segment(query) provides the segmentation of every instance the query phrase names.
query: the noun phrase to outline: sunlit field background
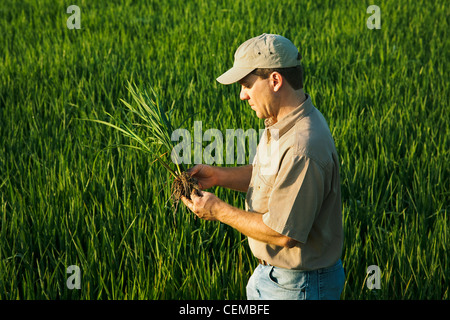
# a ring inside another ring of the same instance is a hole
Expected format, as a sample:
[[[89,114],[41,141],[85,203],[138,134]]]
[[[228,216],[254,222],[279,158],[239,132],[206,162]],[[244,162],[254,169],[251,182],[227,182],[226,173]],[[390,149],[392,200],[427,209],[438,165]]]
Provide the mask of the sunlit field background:
[[[345,243],[342,258],[347,277],[341,299],[449,299],[449,200],[450,196],[449,89],[449,26],[450,6],[444,1],[237,1],[6,1],[0,3],[0,219],[0,299],[245,299],[245,286],[257,262],[249,250],[246,238],[225,224],[197,220],[181,205],[176,211],[169,200],[171,176],[143,152],[114,145],[131,143],[114,129],[81,119],[109,119],[106,113],[122,117],[125,108],[119,99],[130,100],[126,81],[132,81],[142,88],[153,87],[160,96],[176,127],[193,131],[193,121],[202,121],[202,129],[261,129],[263,124],[245,102],[239,100],[239,85],[222,86],[214,79],[232,65],[234,52],[240,43],[263,32],[280,34],[292,40],[302,52],[306,91],[328,122],[340,156]],[[375,3],[381,8],[381,30],[371,30],[366,27],[367,7]],[[243,209],[245,194],[217,188],[211,190],[228,203]],[[69,30],[65,24],[70,15],[65,11],[73,3],[81,9],[81,29]],[[381,270],[380,289],[368,290],[366,268],[377,264]],[[81,289],[67,288],[67,267],[77,265],[81,271]]]

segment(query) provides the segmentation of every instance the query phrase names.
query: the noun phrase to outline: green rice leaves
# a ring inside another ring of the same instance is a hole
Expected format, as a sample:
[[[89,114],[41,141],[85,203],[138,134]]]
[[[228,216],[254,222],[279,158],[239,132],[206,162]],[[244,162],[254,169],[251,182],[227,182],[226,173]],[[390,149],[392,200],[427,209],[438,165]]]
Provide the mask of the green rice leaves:
[[[123,99],[119,99],[125,106],[128,114],[124,114],[124,117],[114,116],[112,114],[105,112],[110,118],[111,122],[95,119],[84,119],[108,126],[118,131],[128,138],[135,142],[138,146],[125,145],[151,154],[159,154],[151,163],[157,162],[161,165],[174,177],[178,176],[183,170],[181,165],[175,163],[176,169],[171,168],[169,161],[165,159],[171,152],[174,146],[171,137],[173,126],[166,115],[166,111],[160,98],[154,89],[150,87],[150,96],[147,90],[140,89],[137,85],[128,81],[127,88],[133,100],[129,102]],[[134,122],[135,118],[140,122]],[[138,130],[143,127],[146,130]]]

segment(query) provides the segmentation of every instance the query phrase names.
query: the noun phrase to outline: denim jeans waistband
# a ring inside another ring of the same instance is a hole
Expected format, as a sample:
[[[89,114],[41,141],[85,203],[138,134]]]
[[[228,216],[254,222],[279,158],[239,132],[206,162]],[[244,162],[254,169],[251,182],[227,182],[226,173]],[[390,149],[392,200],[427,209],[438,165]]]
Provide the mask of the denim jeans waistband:
[[[336,270],[342,267],[342,262],[340,258],[339,260],[332,265],[331,266],[322,268],[309,270],[291,269],[287,269],[275,266],[268,264],[262,264],[266,266],[268,265],[282,270],[284,270],[290,272],[300,273],[303,272],[307,272],[312,273],[310,272],[324,273],[331,272]]]

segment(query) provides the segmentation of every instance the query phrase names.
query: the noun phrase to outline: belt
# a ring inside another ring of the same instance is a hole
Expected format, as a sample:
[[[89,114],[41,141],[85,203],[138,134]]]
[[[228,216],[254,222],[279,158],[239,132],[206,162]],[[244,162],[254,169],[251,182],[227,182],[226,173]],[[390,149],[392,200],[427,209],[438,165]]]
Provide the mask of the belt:
[[[267,261],[260,259],[258,259],[259,263],[265,266],[269,265],[269,263],[267,263]]]

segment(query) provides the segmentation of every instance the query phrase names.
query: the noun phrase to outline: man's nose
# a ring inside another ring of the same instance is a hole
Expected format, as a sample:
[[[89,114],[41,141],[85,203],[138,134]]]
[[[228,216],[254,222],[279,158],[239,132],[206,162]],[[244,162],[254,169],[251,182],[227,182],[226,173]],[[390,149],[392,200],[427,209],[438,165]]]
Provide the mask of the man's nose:
[[[248,100],[249,98],[249,97],[245,89],[245,88],[242,87],[240,93],[240,99],[243,100]]]

